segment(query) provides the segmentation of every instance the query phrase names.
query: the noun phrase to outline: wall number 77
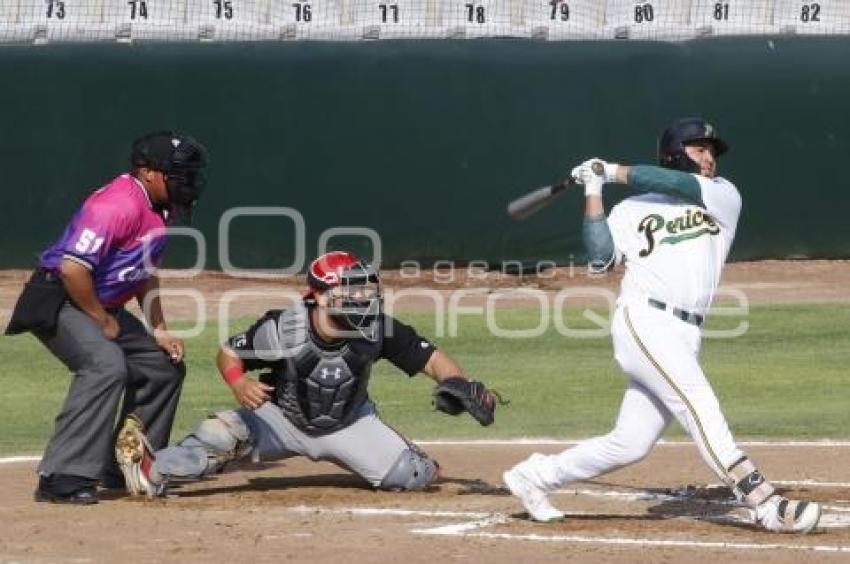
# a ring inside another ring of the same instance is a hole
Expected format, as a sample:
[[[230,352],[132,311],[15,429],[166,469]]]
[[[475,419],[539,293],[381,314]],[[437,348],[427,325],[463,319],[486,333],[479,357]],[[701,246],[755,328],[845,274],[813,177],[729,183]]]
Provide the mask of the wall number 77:
[[[395,23],[399,23],[399,8],[398,4],[379,4],[379,8],[381,15],[381,19],[382,23],[389,23],[387,22]]]

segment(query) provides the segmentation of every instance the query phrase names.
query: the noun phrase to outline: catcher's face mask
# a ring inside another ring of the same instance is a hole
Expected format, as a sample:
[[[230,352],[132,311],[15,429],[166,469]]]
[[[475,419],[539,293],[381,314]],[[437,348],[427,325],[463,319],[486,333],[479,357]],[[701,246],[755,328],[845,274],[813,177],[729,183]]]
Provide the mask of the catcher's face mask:
[[[307,299],[312,299],[313,290],[324,291],[324,305],[327,313],[343,330],[340,338],[362,338],[372,341],[378,340],[380,318],[383,303],[382,288],[377,270],[349,253],[341,252],[331,252],[320,257],[311,264],[307,278],[312,290]]]
[[[345,328],[356,332],[358,336],[373,341],[377,339],[379,318],[382,311],[383,299],[381,285],[376,273],[372,272],[370,267],[360,264],[341,274],[341,285],[332,287],[327,293],[327,312],[336,321]]]

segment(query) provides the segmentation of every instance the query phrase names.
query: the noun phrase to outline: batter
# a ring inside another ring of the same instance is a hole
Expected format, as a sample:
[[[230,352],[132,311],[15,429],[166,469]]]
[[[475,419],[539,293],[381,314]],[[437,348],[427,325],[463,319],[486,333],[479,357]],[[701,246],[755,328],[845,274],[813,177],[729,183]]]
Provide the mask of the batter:
[[[592,271],[603,272],[619,262],[625,262],[626,270],[612,323],[613,346],[617,362],[630,379],[614,429],[607,435],[587,440],[553,457],[535,454],[502,475],[507,487],[521,500],[532,519],[542,521],[561,520],[565,515],[550,504],[545,494],[571,482],[591,479],[645,458],[674,417],[694,440],[705,463],[752,511],[754,522],[770,531],[805,533],[816,527],[822,510],[817,503],[785,499],[761,474],[753,461],[737,447],[711,386],[699,363],[702,325],[720,280],[722,269],[734,239],[741,208],[741,197],[733,182],[716,175],[716,159],[728,150],[728,144],[718,137],[713,127],[699,118],[685,118],[665,130],[659,142],[659,166],[625,166],[592,159],[574,168],[571,175],[586,188],[583,234]],[[627,184],[638,193],[615,206],[606,220],[601,194],[604,183]],[[602,164],[602,175],[593,172],[593,163]]]

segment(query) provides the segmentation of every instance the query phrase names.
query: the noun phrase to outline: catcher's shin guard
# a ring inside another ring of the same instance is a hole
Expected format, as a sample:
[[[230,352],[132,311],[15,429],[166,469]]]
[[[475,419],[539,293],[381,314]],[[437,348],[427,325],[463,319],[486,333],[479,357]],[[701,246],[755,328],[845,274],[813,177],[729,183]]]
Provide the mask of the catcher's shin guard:
[[[389,471],[384,477],[378,487],[387,490],[417,490],[427,487],[435,480],[438,475],[439,466],[436,461],[432,459],[416,447],[404,449]]]
[[[179,443],[179,446],[195,451],[202,451],[202,455],[205,459],[205,467],[200,471],[200,475],[207,475],[221,472],[228,463],[242,459],[251,454],[253,450],[253,440],[250,430],[244,421],[235,410],[219,412],[203,421],[191,435]]]

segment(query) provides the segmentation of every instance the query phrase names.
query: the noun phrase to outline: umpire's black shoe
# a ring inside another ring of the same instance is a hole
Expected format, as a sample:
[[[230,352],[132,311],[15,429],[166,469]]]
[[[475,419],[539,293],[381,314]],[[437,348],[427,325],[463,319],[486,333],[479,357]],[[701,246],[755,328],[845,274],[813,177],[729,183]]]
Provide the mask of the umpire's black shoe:
[[[34,501],[39,502],[44,502],[83,505],[89,505],[98,503],[98,497],[96,491],[96,481],[82,477],[67,475],[58,474],[50,476],[40,476],[39,484],[34,494]]]

